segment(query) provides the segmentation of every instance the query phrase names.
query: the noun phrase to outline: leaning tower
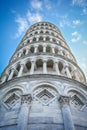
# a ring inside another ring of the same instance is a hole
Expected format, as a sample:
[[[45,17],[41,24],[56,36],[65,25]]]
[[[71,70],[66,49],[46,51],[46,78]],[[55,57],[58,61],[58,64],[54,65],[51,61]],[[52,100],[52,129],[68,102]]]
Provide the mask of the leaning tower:
[[[76,60],[62,35],[60,31],[54,24],[47,22],[40,22],[31,26],[27,31],[10,60],[8,65],[3,72],[1,76],[0,89],[0,130],[87,130],[87,92],[86,79],[84,74],[77,64]]]

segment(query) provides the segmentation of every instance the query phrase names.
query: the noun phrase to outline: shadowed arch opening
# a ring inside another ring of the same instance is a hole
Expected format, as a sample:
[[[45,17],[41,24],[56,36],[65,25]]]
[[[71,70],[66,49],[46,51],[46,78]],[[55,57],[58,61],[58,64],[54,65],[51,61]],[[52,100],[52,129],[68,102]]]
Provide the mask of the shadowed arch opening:
[[[50,74],[48,73],[53,74],[54,74],[55,70],[54,68],[54,64],[53,60],[48,60],[47,63],[47,73]]]
[[[33,39],[34,43],[36,40],[35,36]],[[37,34],[36,31],[35,33]]]
[[[50,46],[48,45],[46,48],[46,52],[51,53],[52,51]]]
[[[23,72],[26,73],[30,72],[31,68],[31,62],[29,60],[25,65]]]
[[[61,62],[59,62],[58,65],[60,73],[62,73],[63,69],[63,63]]]
[[[40,45],[38,47],[38,52],[43,52],[43,47],[44,46]]]
[[[33,45],[30,49],[30,52],[33,53],[34,53],[34,49]]]
[[[41,37],[40,36],[39,41],[43,41],[43,37]]]
[[[76,110],[83,110],[84,108],[84,107],[86,100],[83,94],[81,92],[71,89],[73,90],[69,90],[68,93],[68,94],[71,98],[70,103],[71,108],[74,108]]]
[[[5,105],[6,108],[9,109],[19,108],[20,104],[20,95],[22,95],[22,93],[23,93],[21,89],[15,88],[10,90],[9,90],[4,94],[3,99],[2,99],[4,104],[2,105]]]
[[[43,71],[43,63],[42,59],[38,59],[36,62],[35,71],[35,73],[42,73]]]

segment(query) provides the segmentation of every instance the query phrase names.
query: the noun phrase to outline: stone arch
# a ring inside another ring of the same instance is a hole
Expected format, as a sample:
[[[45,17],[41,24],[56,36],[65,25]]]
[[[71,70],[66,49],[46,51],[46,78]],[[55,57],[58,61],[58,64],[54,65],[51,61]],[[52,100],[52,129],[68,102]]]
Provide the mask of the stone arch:
[[[46,37],[46,41],[50,41],[50,38],[48,37]]]
[[[37,30],[35,33],[36,34],[38,34]]]
[[[21,65],[20,67],[20,63],[18,63],[16,67],[16,70],[19,72]]]
[[[57,94],[58,92],[60,96],[61,94],[61,93],[59,89],[57,88],[59,87],[50,82],[44,81],[40,82],[39,83],[37,82],[35,86],[32,87],[32,92],[33,92],[40,87],[43,86],[47,85],[56,91]]]
[[[84,107],[86,103],[86,101],[85,97],[80,91],[73,89],[68,91],[68,95],[71,97],[70,104],[72,106],[76,109],[79,110],[83,110]]]
[[[43,52],[43,47],[44,46],[40,45],[38,47],[38,52]]]
[[[58,67],[61,74],[62,72],[64,67],[63,62],[59,61],[58,63]]]
[[[43,37],[41,37],[43,36],[39,37],[39,41],[43,41]]]
[[[31,46],[30,48],[30,52],[33,53],[34,53],[34,46]]]
[[[51,35],[54,36],[54,34],[55,33],[51,32]]]
[[[62,54],[63,52],[63,56],[66,56],[66,53],[63,49]]]
[[[50,58],[47,62],[47,73],[54,73],[55,72],[54,65],[54,61],[51,59]]]
[[[56,39],[54,38],[51,40],[54,42],[56,42]]]
[[[21,86],[13,86],[15,87],[11,89],[6,91],[2,96],[2,101],[4,106],[9,109],[15,108],[19,108],[18,107],[20,104],[20,95],[24,94],[23,93],[23,89],[21,88],[19,87]],[[18,104],[19,104],[19,105],[18,106]]]
[[[55,54],[58,54],[59,50],[56,46],[54,49],[55,50]]]
[[[26,55],[26,49],[23,50],[23,55]]]
[[[52,85],[49,85],[45,83],[46,84],[40,84],[42,85],[38,84],[40,85],[36,87],[33,92],[33,98],[36,99],[37,104],[38,102],[38,101],[43,105],[47,105],[51,103],[52,102],[57,102],[57,97],[58,99],[59,94]]]
[[[34,43],[36,41],[36,37],[34,37],[33,39]]]
[[[30,43],[30,39],[29,41],[28,39],[27,44]]]
[[[41,30],[40,33],[41,34],[45,33]]]
[[[23,72],[25,73],[30,72],[31,66],[31,61],[27,61],[24,68]]]
[[[49,31],[44,32],[47,34],[49,34]]]
[[[51,53],[52,51],[52,49],[49,44],[48,46],[47,44],[46,51],[47,52]]]
[[[67,94],[72,91],[80,94],[84,99],[85,100],[87,100],[87,95],[83,90],[79,88],[78,91],[75,87],[71,86],[68,86],[70,87],[65,88],[64,93],[65,95],[69,95]]]
[[[30,37],[34,35],[32,34],[31,32]]]
[[[36,73],[43,72],[43,63],[42,59],[37,59],[35,67],[35,71],[38,72]]]

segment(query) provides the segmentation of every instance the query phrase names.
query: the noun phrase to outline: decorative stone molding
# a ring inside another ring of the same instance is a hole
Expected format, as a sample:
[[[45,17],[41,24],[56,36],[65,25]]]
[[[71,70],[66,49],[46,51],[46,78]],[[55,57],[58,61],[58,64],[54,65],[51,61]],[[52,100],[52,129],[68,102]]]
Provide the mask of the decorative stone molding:
[[[60,103],[62,106],[65,105],[69,105],[70,99],[70,97],[66,96],[60,96],[60,98],[58,99]]]
[[[31,94],[23,94],[25,95],[21,95],[21,104],[30,104],[32,100],[32,98]]]

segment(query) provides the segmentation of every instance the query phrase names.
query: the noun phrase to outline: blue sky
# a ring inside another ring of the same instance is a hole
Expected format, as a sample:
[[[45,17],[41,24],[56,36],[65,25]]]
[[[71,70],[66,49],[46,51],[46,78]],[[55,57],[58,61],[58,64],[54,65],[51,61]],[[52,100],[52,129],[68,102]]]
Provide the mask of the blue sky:
[[[78,63],[78,64],[85,74],[87,78],[87,0],[0,0],[0,60],[0,75],[9,62],[9,60],[14,52],[16,48],[20,42],[27,29],[34,23],[42,21],[47,21],[52,23],[56,25],[61,31],[66,41],[70,47],[72,52],[76,58]]]

